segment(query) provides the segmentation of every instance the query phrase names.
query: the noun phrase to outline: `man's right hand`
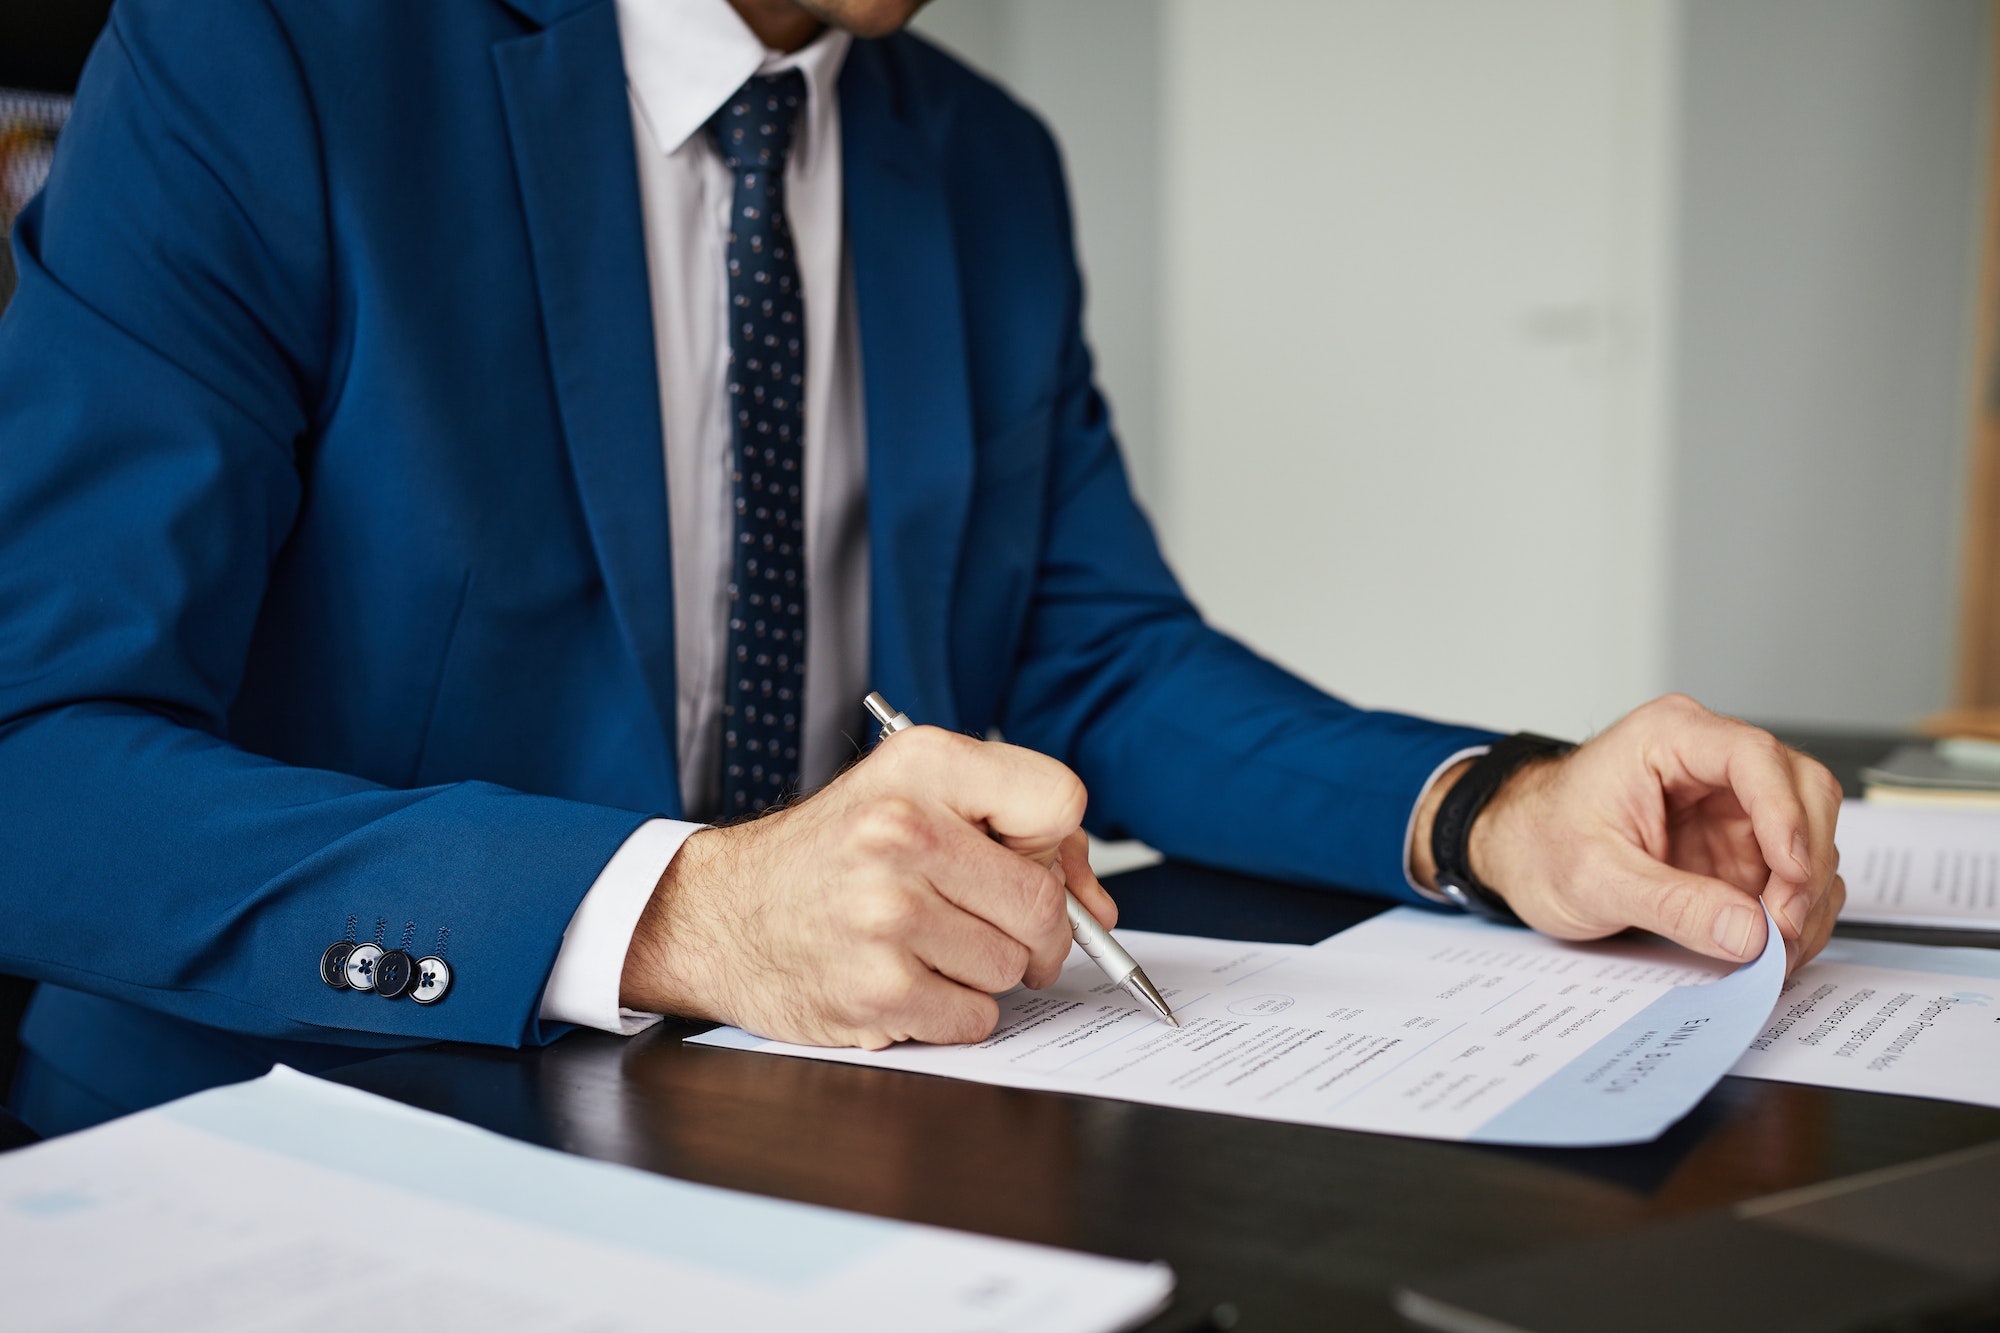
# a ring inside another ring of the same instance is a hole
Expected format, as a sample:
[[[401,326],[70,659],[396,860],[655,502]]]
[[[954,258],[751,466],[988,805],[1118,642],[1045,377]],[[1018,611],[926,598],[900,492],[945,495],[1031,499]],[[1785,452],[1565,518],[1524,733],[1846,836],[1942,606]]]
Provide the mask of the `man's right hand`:
[[[904,1039],[949,1044],[984,1039],[998,1022],[994,994],[1021,984],[1043,987],[1057,979],[1071,944],[1064,888],[1108,927],[1117,910],[1090,870],[1081,822],[1087,797],[1082,782],[1060,762],[1018,747],[919,726],[896,734],[813,797],[748,823],[705,830],[688,838],[662,877],[632,939],[622,978],[620,1002],[628,1008],[731,1023],[766,1037],[808,1044],[879,1048]]]

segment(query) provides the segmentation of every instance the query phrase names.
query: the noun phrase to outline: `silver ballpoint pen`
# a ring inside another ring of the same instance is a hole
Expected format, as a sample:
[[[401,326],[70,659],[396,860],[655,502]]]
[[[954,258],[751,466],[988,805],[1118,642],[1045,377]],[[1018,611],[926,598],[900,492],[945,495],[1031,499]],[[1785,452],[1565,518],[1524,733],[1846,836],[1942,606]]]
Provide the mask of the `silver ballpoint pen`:
[[[1182,1026],[1171,1008],[1137,963],[1104,926],[1100,923],[1066,890],[1066,908],[1073,939],[1113,983],[1125,990],[1176,1028]],[[907,715],[893,708],[879,692],[871,692],[864,700],[864,706],[880,725],[883,738],[914,725]]]

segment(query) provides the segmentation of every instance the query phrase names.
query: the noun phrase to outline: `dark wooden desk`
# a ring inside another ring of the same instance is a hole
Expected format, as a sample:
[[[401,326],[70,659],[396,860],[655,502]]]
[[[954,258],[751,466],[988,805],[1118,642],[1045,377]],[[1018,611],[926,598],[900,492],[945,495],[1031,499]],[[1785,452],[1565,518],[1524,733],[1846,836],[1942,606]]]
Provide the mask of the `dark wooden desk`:
[[[1233,1306],[1244,1329],[1401,1329],[1388,1297],[1398,1283],[1486,1259],[1597,1237],[1768,1193],[2000,1139],[2000,1110],[1729,1078],[1660,1142],[1633,1148],[1582,1151],[1494,1149],[1293,1126],[684,1045],[694,1026],[664,1026],[630,1041],[581,1032],[537,1053],[445,1047],[372,1060],[334,1078],[536,1143],[707,1183],[950,1227],[1172,1264],[1181,1279],[1176,1304],[1159,1329],[1194,1327],[1215,1306]],[[1382,903],[1168,865],[1120,876],[1114,886],[1129,925],[1253,939],[1315,940],[1380,910]]]

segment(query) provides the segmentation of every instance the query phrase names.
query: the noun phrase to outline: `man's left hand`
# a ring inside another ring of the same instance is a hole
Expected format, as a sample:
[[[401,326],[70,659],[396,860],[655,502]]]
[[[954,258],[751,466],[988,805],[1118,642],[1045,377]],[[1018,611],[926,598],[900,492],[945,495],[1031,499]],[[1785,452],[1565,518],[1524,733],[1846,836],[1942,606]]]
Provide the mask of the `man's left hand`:
[[[1714,714],[1685,696],[1669,695],[1645,705],[1567,756],[1529,765],[1507,780],[1474,823],[1468,850],[1472,871],[1530,925],[1559,939],[1594,939],[1638,926],[1706,955],[1738,961],[1757,957],[1767,940],[1762,900],[1779,926],[1793,970],[1825,946],[1845,896],[1833,837],[1842,788],[1823,765],[1748,724]],[[1418,874],[1431,873],[1426,818],[1420,817]]]

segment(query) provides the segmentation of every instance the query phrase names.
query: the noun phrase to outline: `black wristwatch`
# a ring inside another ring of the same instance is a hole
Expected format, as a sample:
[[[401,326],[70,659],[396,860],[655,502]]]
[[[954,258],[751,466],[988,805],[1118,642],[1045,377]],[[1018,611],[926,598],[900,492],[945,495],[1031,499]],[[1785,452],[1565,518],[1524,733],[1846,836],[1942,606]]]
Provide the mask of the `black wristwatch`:
[[[1576,748],[1575,744],[1525,732],[1504,738],[1478,758],[1442,799],[1432,825],[1431,841],[1438,891],[1463,910],[1495,922],[1523,924],[1505,900],[1475,877],[1469,864],[1469,838],[1473,823],[1503,782],[1524,765],[1539,758],[1560,756]]]

